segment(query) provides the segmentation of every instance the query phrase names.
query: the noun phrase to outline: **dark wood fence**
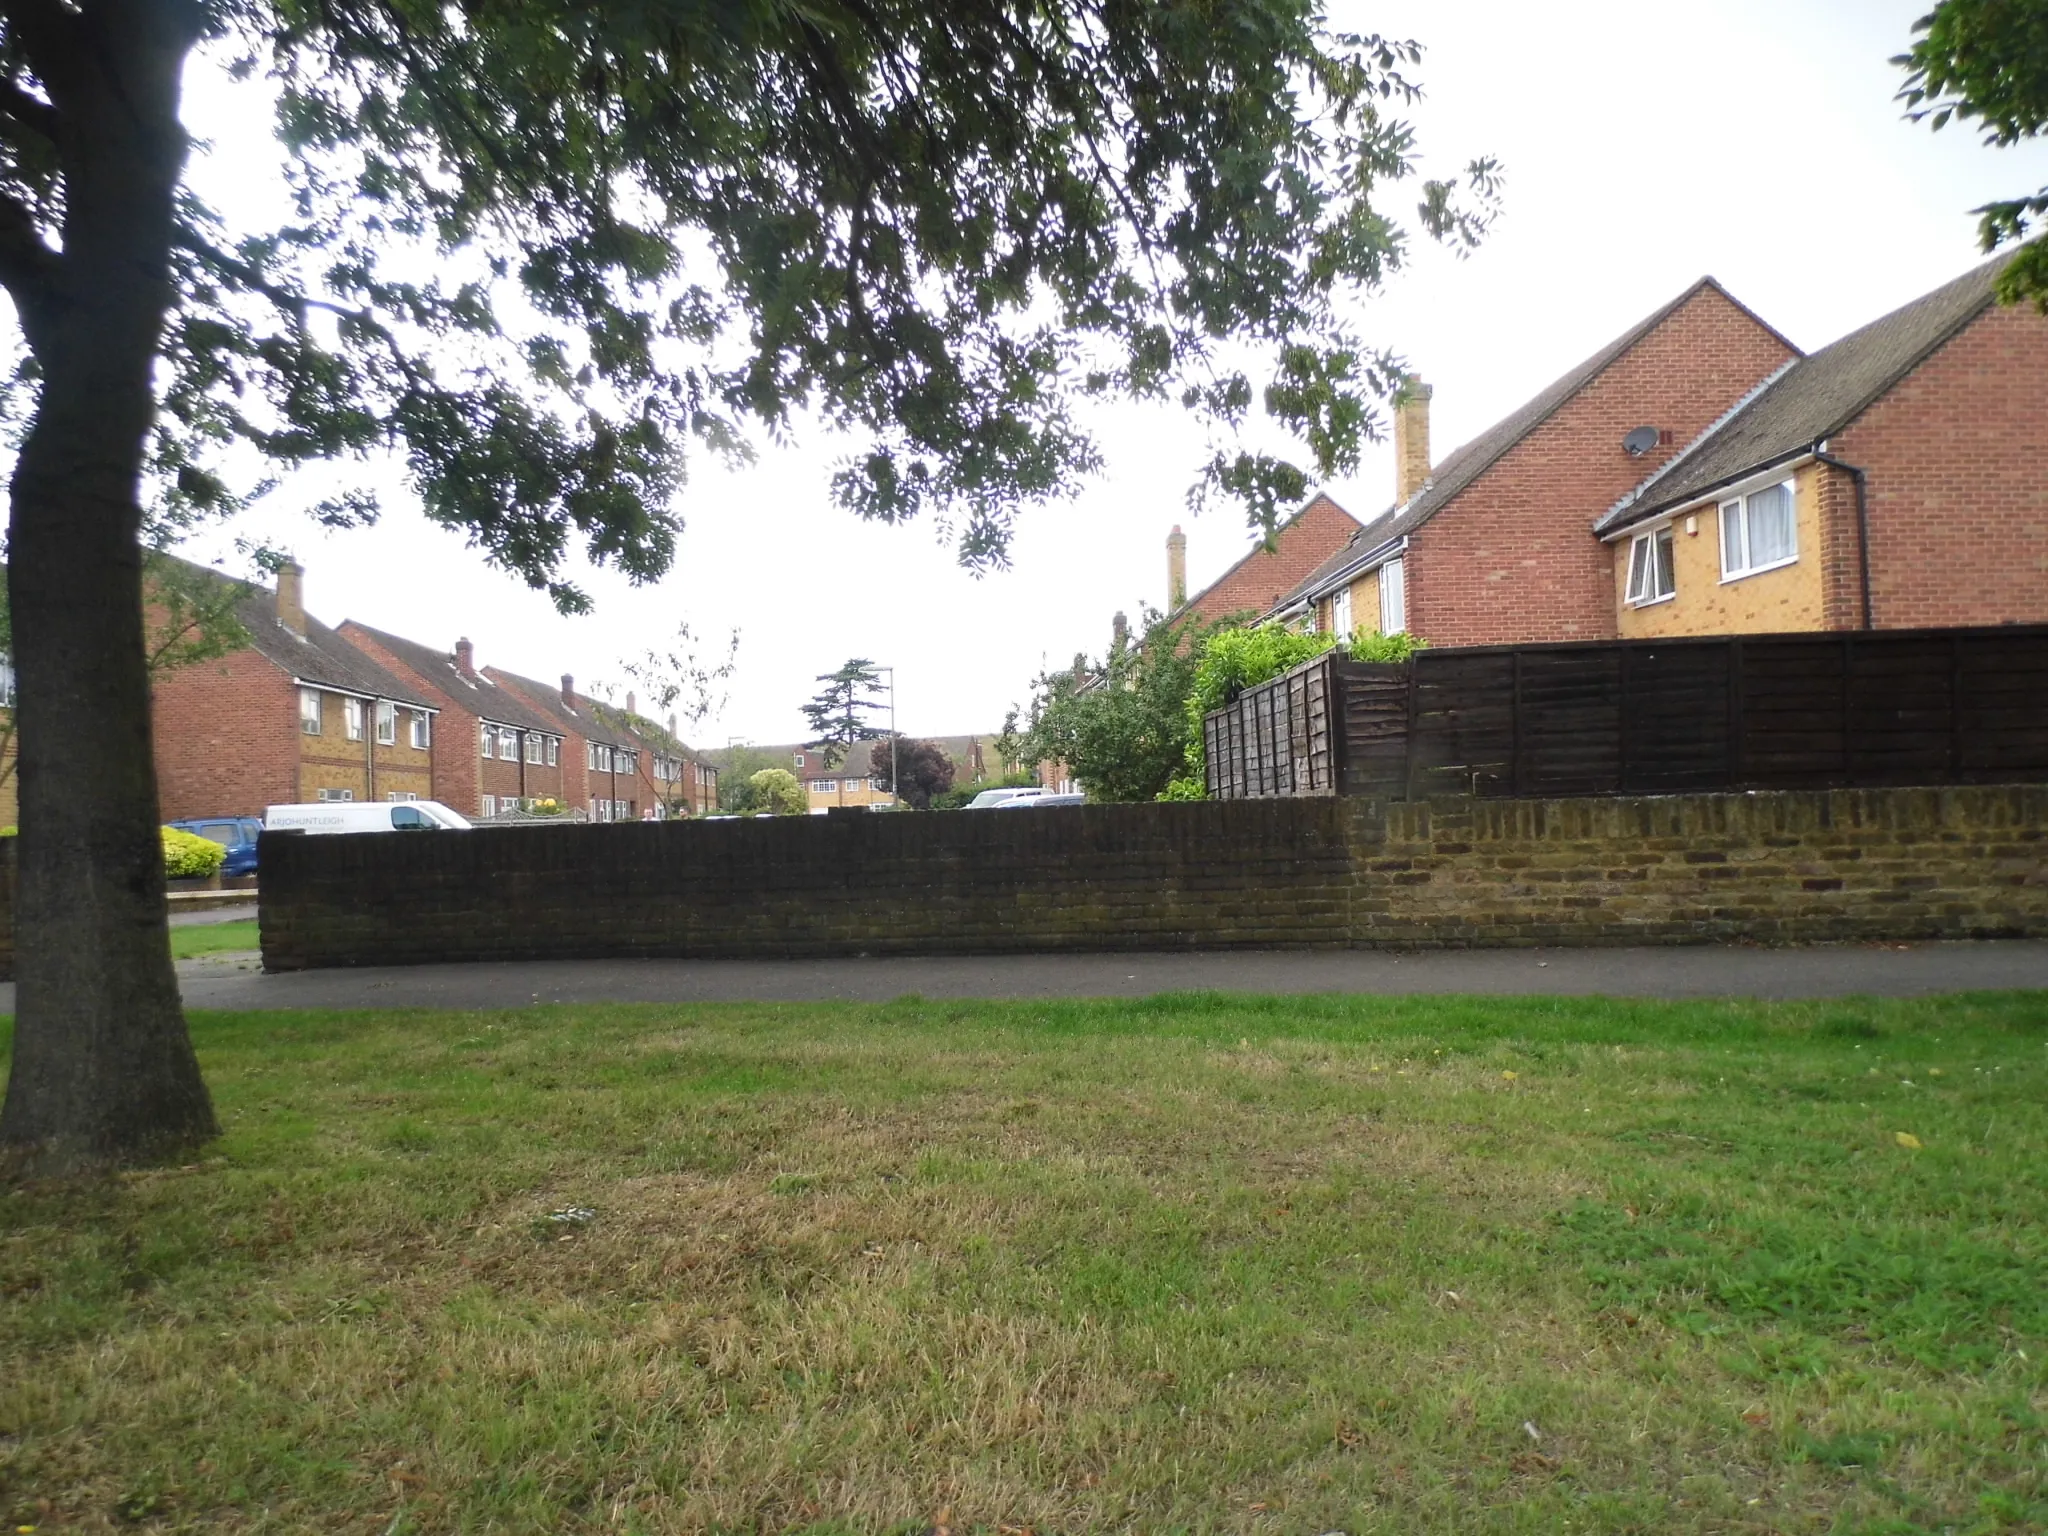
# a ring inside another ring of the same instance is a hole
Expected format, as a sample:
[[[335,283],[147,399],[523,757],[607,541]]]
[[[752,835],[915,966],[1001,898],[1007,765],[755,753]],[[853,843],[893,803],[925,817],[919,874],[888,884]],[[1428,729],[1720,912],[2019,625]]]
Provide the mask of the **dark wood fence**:
[[[1988,629],[1846,632],[1425,651],[1403,665],[1371,665],[1325,656],[1250,690],[1204,722],[1209,794],[1220,799],[1317,794],[1535,796],[2048,780],[2048,625]]]

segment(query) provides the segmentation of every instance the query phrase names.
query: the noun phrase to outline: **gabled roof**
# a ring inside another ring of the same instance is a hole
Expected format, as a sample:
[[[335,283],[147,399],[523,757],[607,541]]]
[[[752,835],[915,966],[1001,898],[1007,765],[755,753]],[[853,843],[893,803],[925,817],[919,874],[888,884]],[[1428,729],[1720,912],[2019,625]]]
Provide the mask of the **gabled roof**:
[[[1358,521],[1327,494],[1319,492],[1273,531],[1271,548],[1261,539],[1230,568],[1174,611],[1176,615],[1195,613],[1214,623],[1239,612],[1264,613],[1297,581],[1303,568],[1321,563],[1322,555],[1302,542],[1311,534],[1307,524],[1312,514],[1326,508],[1342,524],[1356,530]]]
[[[471,712],[493,723],[541,733],[561,734],[561,726],[510,689],[501,687],[484,676],[467,677],[460,669],[453,654],[353,621],[349,621],[430,685],[437,688]]]
[[[613,723],[601,717],[591,700],[578,695],[573,707],[563,700],[559,686],[551,686],[498,667],[487,667],[480,670],[493,682],[522,695],[545,718],[555,723],[548,728],[565,730],[602,744],[632,747],[636,744],[630,733],[617,729]]]
[[[2007,252],[1784,369],[1595,522],[1595,533],[1603,534],[1703,496],[1759,470],[1802,453],[1841,430],[1993,303],[1995,278],[2011,256]]]
[[[384,699],[431,711],[439,708],[416,687],[393,675],[334,630],[307,613],[305,636],[295,635],[277,620],[275,591],[250,581],[240,581],[214,568],[171,556],[187,569],[213,582],[245,588],[245,595],[235,603],[235,616],[249,635],[251,647],[271,663],[303,683],[369,698]]]
[[[1434,468],[1424,486],[1404,503],[1366,524],[1344,549],[1336,552],[1275,605],[1284,608],[1316,593],[1321,586],[1358,559],[1413,532],[1451,502],[1660,325],[1702,293],[1712,290],[1796,353],[1798,349],[1739,302],[1714,277],[1706,276],[1584,360],[1514,411],[1453,452]]]

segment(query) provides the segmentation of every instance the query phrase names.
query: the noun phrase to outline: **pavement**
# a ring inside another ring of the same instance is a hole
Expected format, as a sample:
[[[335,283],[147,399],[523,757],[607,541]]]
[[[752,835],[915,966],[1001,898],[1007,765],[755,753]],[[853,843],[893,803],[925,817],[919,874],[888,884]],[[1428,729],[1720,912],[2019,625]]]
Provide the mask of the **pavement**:
[[[464,964],[263,974],[254,955],[212,955],[178,964],[184,999],[194,1009],[510,1008],[541,1003],[772,1001],[883,1001],[909,994],[940,998],[1131,997],[1192,990],[1263,994],[1305,993],[1606,995],[1663,998],[1746,997],[1780,999],[1862,995],[1904,997],[1973,990],[2048,989],[2048,941],[2010,941],[1824,945],[1778,949],[1742,946],[1423,951],[1221,951],[760,961],[646,960]],[[13,1010],[12,985],[0,987],[0,1012]]]

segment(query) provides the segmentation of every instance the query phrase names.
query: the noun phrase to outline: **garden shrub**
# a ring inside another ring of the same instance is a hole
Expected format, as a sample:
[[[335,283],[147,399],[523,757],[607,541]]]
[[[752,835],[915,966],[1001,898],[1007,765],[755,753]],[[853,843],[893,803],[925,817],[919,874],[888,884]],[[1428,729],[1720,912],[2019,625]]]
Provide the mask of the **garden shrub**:
[[[205,879],[217,874],[226,856],[225,846],[203,837],[167,826],[161,829],[164,852],[166,877],[170,879]]]

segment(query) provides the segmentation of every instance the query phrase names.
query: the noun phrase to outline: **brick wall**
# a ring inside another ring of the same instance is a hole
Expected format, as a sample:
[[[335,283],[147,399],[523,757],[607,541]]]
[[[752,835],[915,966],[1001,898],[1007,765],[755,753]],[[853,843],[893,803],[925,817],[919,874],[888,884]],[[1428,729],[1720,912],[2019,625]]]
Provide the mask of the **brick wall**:
[[[1881,628],[2048,620],[2048,474],[2043,471],[2042,448],[2048,441],[2048,318],[2025,306],[1989,309],[1877,401],[1830,444],[1833,454],[1868,471],[1874,622]]]
[[[656,956],[731,957],[1263,946],[1485,946],[2048,934],[2048,788],[2031,786],[1532,801],[1279,800],[1093,807],[1063,811],[843,817],[551,828],[447,835],[265,838],[262,923],[266,964],[276,969],[454,960]]]
[[[1604,639],[1616,636],[1612,552],[1591,536],[1591,522],[1792,355],[1784,342],[1714,287],[1706,287],[1672,313],[1412,535],[1406,568],[1409,629],[1437,646]],[[1646,424],[1670,432],[1671,443],[1633,459],[1620,446],[1627,431]]]
[[[159,675],[152,684],[152,730],[161,812],[165,821],[224,815],[262,815],[268,805],[299,800],[300,744],[297,690],[290,677],[252,648]]]

